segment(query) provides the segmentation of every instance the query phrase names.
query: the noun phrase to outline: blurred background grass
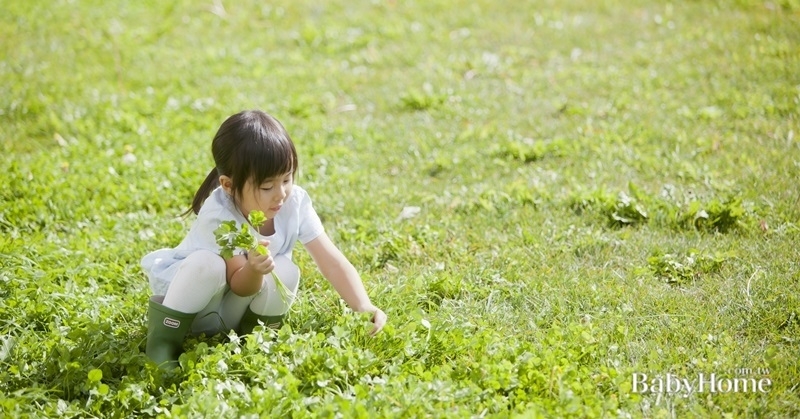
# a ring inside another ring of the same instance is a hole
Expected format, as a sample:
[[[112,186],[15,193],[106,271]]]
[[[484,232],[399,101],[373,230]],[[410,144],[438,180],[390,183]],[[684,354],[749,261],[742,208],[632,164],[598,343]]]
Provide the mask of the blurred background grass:
[[[798,105],[800,101],[799,6],[791,1],[574,2],[295,2],[281,6],[256,2],[3,2],[0,6],[0,168],[6,175],[1,204],[3,337],[10,345],[0,361],[10,367],[3,380],[10,407],[36,388],[56,389],[29,399],[45,405],[104,406],[84,382],[88,369],[101,368],[114,396],[145,411],[150,399],[126,400],[127,379],[145,364],[140,352],[147,287],[137,260],[150,249],[178,244],[190,220],[178,219],[211,166],[210,139],[223,118],[244,108],[261,108],[279,117],[296,141],[301,160],[300,184],[309,190],[330,234],[364,275],[369,290],[399,328],[376,342],[352,343],[342,351],[367,348],[385,356],[379,375],[409,385],[440,380],[466,392],[475,386],[489,395],[464,406],[465,412],[501,411],[493,396],[524,412],[526,399],[469,376],[439,372],[434,379],[418,373],[416,367],[477,369],[475,350],[503,346],[517,354],[562,336],[552,347],[553,363],[591,351],[587,368],[561,380],[590,385],[575,397],[539,394],[535,387],[520,390],[553,414],[613,412],[598,399],[634,415],[797,414],[797,299],[798,173]],[[767,395],[715,395],[662,402],[655,396],[634,396],[622,384],[630,371],[695,373],[770,366],[774,389]],[[298,333],[331,333],[340,305],[303,252],[296,253],[304,274],[304,294],[289,322]],[[392,358],[402,345],[423,345],[405,326],[423,317],[429,319],[441,343],[414,348],[426,358]],[[732,213],[729,231],[692,227],[705,213]],[[192,400],[190,395],[132,380],[156,400]],[[374,411],[388,415],[392,404],[380,394],[369,400]],[[416,218],[397,220],[406,205],[422,208]],[[611,385],[601,379],[603,368],[620,371]],[[428,415],[443,406],[416,400]],[[476,332],[472,346],[456,337]],[[483,360],[499,365],[501,352]]]

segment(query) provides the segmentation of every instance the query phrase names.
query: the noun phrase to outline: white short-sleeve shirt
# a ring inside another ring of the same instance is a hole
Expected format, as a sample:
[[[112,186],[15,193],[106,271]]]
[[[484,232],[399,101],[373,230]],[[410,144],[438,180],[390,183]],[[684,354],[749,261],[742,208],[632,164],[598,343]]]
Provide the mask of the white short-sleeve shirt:
[[[181,261],[196,250],[206,250],[219,254],[221,248],[217,243],[213,232],[217,229],[222,221],[234,220],[238,224],[248,224],[245,218],[235,205],[231,197],[219,186],[206,200],[188,233],[177,247],[160,249],[145,255],[141,261],[141,266],[149,278],[152,291],[157,295],[164,295]],[[307,244],[325,231],[306,191],[295,184],[291,193],[274,220],[275,233],[267,238],[250,226],[251,233],[259,240],[270,240],[269,249],[272,255],[285,255],[291,260],[293,247],[298,240],[303,244]]]

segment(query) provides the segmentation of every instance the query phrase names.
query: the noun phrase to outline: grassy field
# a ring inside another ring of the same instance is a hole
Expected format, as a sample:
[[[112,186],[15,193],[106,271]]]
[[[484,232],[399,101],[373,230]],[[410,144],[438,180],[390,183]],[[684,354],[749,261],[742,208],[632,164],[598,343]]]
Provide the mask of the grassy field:
[[[800,417],[800,122],[800,4],[796,1],[457,1],[285,2],[284,6],[255,1],[0,1],[0,219],[0,417]],[[179,218],[212,165],[209,142],[224,117],[249,107],[262,109],[282,120],[297,144],[301,167],[298,183],[309,191],[329,234],[358,268],[375,303],[387,312],[391,324],[376,338],[366,336],[365,318],[349,312],[303,251],[294,252],[304,276],[299,299],[282,331],[187,339],[180,373],[166,374],[149,364],[143,352],[148,284],[137,262],[149,250],[178,244],[192,220]],[[401,216],[405,207],[419,207],[418,215]]]

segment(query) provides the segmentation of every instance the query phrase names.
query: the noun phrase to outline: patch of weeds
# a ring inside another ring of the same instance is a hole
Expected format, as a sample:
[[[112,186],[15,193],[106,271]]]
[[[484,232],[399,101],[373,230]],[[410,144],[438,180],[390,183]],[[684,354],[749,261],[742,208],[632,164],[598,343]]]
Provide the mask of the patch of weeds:
[[[424,254],[424,249],[436,241],[438,233],[431,230],[429,226],[425,225],[408,231],[400,231],[393,229],[388,229],[381,231],[373,246],[374,251],[371,256],[370,266],[374,269],[384,268],[391,264],[398,263],[419,257]]]
[[[565,141],[560,139],[547,141],[537,141],[530,138],[525,138],[518,141],[505,141],[496,146],[492,152],[492,156],[506,160],[513,161],[517,161],[525,163],[529,163],[541,160],[546,157],[553,156],[557,157],[565,154]]]
[[[461,280],[449,275],[435,275],[426,282],[428,298],[427,302],[432,305],[437,306],[445,299],[453,299],[458,297],[463,291],[463,285]]]
[[[507,184],[503,191],[509,196],[511,202],[523,206],[537,206],[548,199],[549,199],[549,194],[540,190],[534,190],[523,182],[518,181]]]
[[[327,41],[325,38],[325,34],[315,25],[308,23],[306,23],[299,31],[292,34],[292,39],[293,37],[298,46],[310,47],[317,48]]]
[[[388,263],[398,261],[404,253],[407,253],[408,246],[408,242],[398,235],[393,232],[381,238],[381,240],[376,245],[377,252],[373,255],[372,264],[373,268],[385,267]]]
[[[632,197],[623,191],[618,194],[617,199],[614,203],[613,207],[606,209],[606,214],[609,219],[609,223],[613,226],[620,227],[630,225],[634,225],[646,222],[649,217],[644,207],[636,197]]]
[[[473,214],[480,211],[495,212],[504,213],[518,207],[527,206],[537,207],[550,198],[548,193],[544,191],[532,189],[526,182],[517,181],[507,184],[502,190],[492,189],[487,189],[477,194],[477,197],[467,202],[458,202],[455,206],[457,212],[464,214]]]
[[[694,228],[701,231],[714,231],[724,233],[734,230],[742,226],[745,222],[747,218],[747,212],[744,207],[740,198],[736,197],[722,201],[715,199],[705,203],[698,201],[693,201],[689,204],[687,209],[679,217],[678,222],[678,226],[682,228]]]
[[[588,211],[591,211],[597,208],[601,208],[608,207],[614,201],[614,196],[602,189],[598,189],[590,192],[580,192],[572,194],[567,200],[568,207],[577,215],[582,215]]]
[[[773,9],[778,6],[783,10],[789,12],[800,10],[800,1],[794,0],[780,0],[773,2],[769,3]],[[753,0],[735,0],[734,4],[739,7],[752,9],[757,8],[761,8],[765,6],[764,2]]]
[[[568,199],[568,205],[578,216],[588,211],[595,213],[605,219],[610,227],[619,227],[640,225],[653,222],[656,226],[676,228],[680,230],[691,229],[708,232],[728,233],[744,226],[751,217],[740,198],[734,197],[723,201],[715,198],[705,202],[693,198],[682,208],[664,197],[656,198],[646,195],[633,184],[629,184],[629,192],[621,191],[615,196],[601,189],[586,193],[575,194]]]
[[[573,104],[565,102],[558,106],[556,113],[557,115],[574,116],[585,116],[589,111],[587,103]]]
[[[703,254],[692,248],[685,257],[672,254],[663,254],[657,253],[647,258],[648,265],[648,269],[657,277],[671,284],[684,284],[698,280],[705,276],[718,272],[724,262],[733,256],[729,253],[717,253],[713,255]]]
[[[447,99],[447,95],[441,94],[436,94],[430,89],[426,89],[423,91],[412,89],[400,97],[401,107],[406,110],[413,111],[422,111],[436,109],[442,106]]]
[[[462,144],[462,143],[473,144],[478,142],[483,143],[489,141],[497,135],[496,128],[492,125],[483,125],[478,127],[470,126],[459,133],[455,138],[455,142]]]
[[[426,165],[425,172],[428,176],[432,177],[436,177],[441,175],[445,172],[451,170],[454,164],[453,160],[445,158],[441,156],[437,156],[434,160]]]
[[[608,193],[603,190],[597,190],[587,194],[582,194],[569,198],[569,206],[577,215],[581,215],[586,211],[592,211],[601,215],[607,222],[610,227],[618,227],[633,226],[646,223],[649,217],[642,198],[642,193],[632,185],[629,185],[631,195],[623,191],[620,192],[615,196]]]

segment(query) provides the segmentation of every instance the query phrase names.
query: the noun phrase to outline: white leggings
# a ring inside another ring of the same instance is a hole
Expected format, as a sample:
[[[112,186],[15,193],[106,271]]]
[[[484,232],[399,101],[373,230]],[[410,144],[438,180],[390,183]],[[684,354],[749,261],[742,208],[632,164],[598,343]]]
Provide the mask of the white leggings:
[[[272,274],[264,275],[260,292],[253,295],[244,297],[234,294],[227,285],[225,260],[211,251],[201,250],[193,253],[183,260],[168,288],[162,304],[171,309],[185,313],[198,313],[192,325],[192,334],[206,333],[210,335],[238,328],[240,321],[248,306],[256,315],[275,316],[287,313],[296,296],[299,284],[299,268],[285,255],[274,256],[275,272],[289,291],[286,298],[279,293]]]

